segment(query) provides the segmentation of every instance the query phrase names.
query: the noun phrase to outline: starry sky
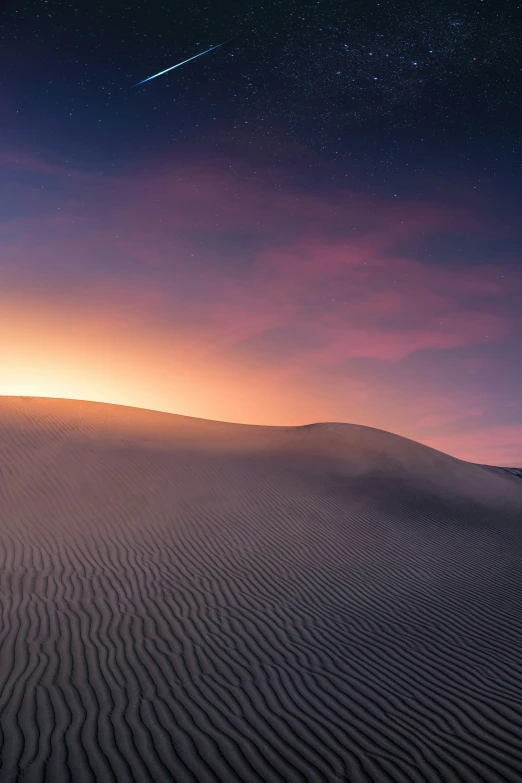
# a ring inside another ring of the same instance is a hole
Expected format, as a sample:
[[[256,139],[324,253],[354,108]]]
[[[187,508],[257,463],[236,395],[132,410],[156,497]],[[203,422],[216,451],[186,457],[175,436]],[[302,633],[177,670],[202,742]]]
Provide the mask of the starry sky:
[[[282,425],[338,420],[377,427],[409,437],[463,459],[489,464],[522,465],[522,17],[520,4],[503,0],[381,2],[334,0],[279,0],[165,3],[103,0],[2,0],[0,16],[0,394],[79,398],[133,405],[220,420]],[[146,83],[137,83],[214,46],[219,47]]]

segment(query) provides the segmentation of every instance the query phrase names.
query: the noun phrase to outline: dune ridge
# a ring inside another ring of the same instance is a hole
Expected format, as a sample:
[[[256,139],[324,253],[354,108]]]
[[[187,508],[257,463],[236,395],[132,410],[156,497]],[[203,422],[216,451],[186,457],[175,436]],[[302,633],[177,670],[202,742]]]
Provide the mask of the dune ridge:
[[[522,779],[522,486],[517,470],[466,463],[402,437],[363,426],[330,423],[293,427],[267,427],[221,423],[106,404],[0,396],[0,782],[123,781],[229,782],[324,781],[423,783],[518,782]]]

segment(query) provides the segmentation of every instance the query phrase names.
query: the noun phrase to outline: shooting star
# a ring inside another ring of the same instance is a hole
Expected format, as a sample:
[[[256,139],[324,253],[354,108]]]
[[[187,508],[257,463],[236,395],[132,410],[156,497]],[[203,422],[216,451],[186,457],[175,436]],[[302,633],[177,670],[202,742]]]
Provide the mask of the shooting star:
[[[218,48],[226,43],[230,41],[226,41],[215,46],[211,47],[203,52],[199,53],[188,59],[177,64],[141,81],[133,86],[138,86],[148,81],[164,74],[173,69],[181,66],[196,58],[201,56],[213,50]]]

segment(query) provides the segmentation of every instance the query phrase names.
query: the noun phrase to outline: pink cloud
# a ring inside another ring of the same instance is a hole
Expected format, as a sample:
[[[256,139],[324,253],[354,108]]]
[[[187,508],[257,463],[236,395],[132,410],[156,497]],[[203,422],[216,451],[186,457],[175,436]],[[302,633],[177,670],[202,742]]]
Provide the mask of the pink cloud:
[[[441,427],[469,417],[481,417],[484,413],[484,409],[477,406],[476,408],[466,409],[457,412],[449,413],[442,413],[430,415],[423,417],[418,420],[417,424],[423,427],[432,429]]]
[[[270,363],[270,349],[259,357],[250,346],[252,366],[272,377],[305,381],[356,356],[393,363],[422,350],[441,351],[504,341],[522,332],[522,317],[507,306],[507,296],[522,290],[522,275],[511,271],[503,277],[500,262],[467,270],[449,265],[442,267],[389,253],[397,243],[444,230],[494,231],[494,226],[484,227],[470,210],[433,204],[390,202],[339,190],[320,196],[305,191],[281,189],[276,181],[261,180],[248,166],[240,172],[194,161],[138,174],[100,176],[70,169],[65,165],[3,154],[0,165],[53,176],[63,197],[45,212],[14,218],[0,226],[0,274],[5,290],[34,291],[55,301],[79,302],[123,324],[161,322],[175,334],[186,334],[206,345],[210,356],[234,357],[257,336],[291,325],[305,334],[294,356],[290,349],[282,361]],[[461,396],[450,402],[424,390],[418,407],[414,398],[421,388],[420,378],[406,407],[418,434],[426,433],[452,453],[475,454],[483,442],[484,453],[516,457],[516,444],[503,428],[489,429],[481,442],[476,433],[436,435],[437,428],[450,428],[464,418],[482,419],[485,401]],[[335,381],[351,402],[377,408],[388,389],[373,389],[354,377]],[[484,357],[464,358],[461,370],[466,377],[484,367]],[[227,258],[227,248],[233,245],[237,256]],[[306,344],[306,333],[321,338]]]
[[[421,349],[443,349],[497,340],[520,328],[520,317],[491,306],[470,308],[465,298],[488,295],[500,303],[507,285],[500,276],[498,266],[466,270],[430,266],[413,259],[389,256],[386,251],[400,238],[414,238],[429,230],[474,226],[477,218],[467,210],[422,204],[401,204],[373,199],[335,191],[321,198],[297,191],[283,192],[260,182],[248,169],[241,177],[227,169],[189,165],[163,171],[98,178],[73,171],[79,189],[74,198],[68,193],[59,213],[23,218],[10,227],[10,240],[4,241],[4,264],[15,266],[33,258],[41,269],[66,262],[70,271],[94,265],[101,254],[110,259],[99,273],[106,291],[119,291],[118,299],[140,297],[144,287],[158,288],[155,299],[167,308],[172,297],[172,282],[191,291],[176,306],[180,316],[185,307],[198,316],[191,328],[212,331],[214,339],[231,344],[267,327],[313,318],[328,337],[328,344],[308,359],[326,362],[356,355],[395,360]],[[213,248],[231,232],[259,237],[259,248],[246,259],[239,275],[237,266],[229,272],[226,263],[215,261]],[[64,167],[24,158],[23,166],[63,177],[71,173]],[[129,263],[143,271],[135,292],[124,269]],[[511,275],[510,286],[522,284]]]
[[[462,459],[474,462],[478,459],[476,455],[480,455],[480,461],[484,464],[512,467],[522,467],[522,424],[517,425],[484,427],[467,432],[454,432],[442,435],[430,434],[429,438],[423,438],[423,441],[434,448],[447,451],[450,444],[452,454]]]

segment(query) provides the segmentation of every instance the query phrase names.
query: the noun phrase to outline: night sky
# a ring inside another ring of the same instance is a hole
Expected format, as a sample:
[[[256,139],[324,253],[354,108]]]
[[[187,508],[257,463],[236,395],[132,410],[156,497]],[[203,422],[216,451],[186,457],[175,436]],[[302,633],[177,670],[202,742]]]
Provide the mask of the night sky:
[[[418,440],[460,458],[491,464],[522,466],[522,6],[506,0],[375,2],[336,0],[190,3],[2,0],[0,22],[0,393],[87,399],[134,405],[200,417],[260,424],[302,424],[317,421],[341,421],[377,427]],[[223,42],[218,48],[136,87],[136,83]]]

